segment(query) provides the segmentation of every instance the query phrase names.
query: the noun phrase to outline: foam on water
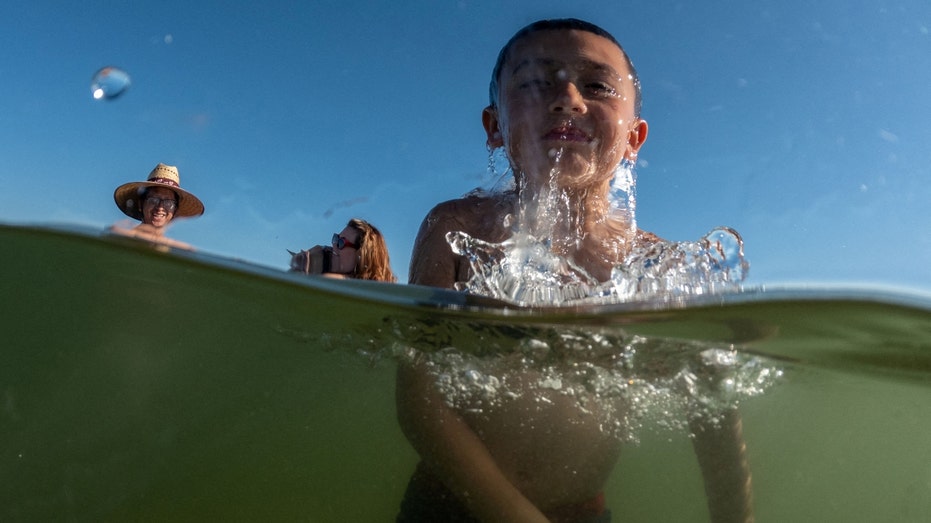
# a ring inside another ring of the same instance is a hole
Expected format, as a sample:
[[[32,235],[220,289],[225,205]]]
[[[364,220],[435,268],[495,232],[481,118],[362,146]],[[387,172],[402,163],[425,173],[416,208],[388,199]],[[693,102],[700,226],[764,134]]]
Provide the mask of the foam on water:
[[[458,290],[489,296],[521,305],[556,306],[586,303],[620,303],[637,300],[668,301],[683,297],[738,290],[748,271],[749,265],[743,254],[743,240],[734,229],[719,227],[695,242],[676,242],[660,241],[647,246],[636,247],[621,264],[614,267],[610,281],[600,283],[571,261],[552,252],[549,240],[541,240],[530,234],[520,233],[502,243],[490,243],[474,238],[463,232],[451,232],[446,236],[454,252],[468,257],[473,272],[469,282],[457,285]]]
[[[481,413],[486,409],[503,407],[506,403],[532,398],[539,402],[551,402],[556,396],[575,401],[580,411],[597,417],[601,429],[624,441],[636,441],[643,429],[685,430],[689,420],[699,418],[713,425],[721,413],[737,407],[741,401],[762,394],[781,379],[783,371],[758,358],[742,353],[732,346],[717,347],[711,344],[622,334],[616,328],[608,331],[552,329],[539,331],[524,337],[511,333],[511,346],[505,349],[500,338],[492,342],[488,332],[472,341],[478,345],[488,342],[496,346],[495,354],[483,353],[461,342],[432,352],[407,351],[406,358],[424,358],[438,388],[449,406],[464,412]]]
[[[644,424],[675,429],[686,428],[689,419],[699,417],[713,424],[722,412],[736,407],[742,399],[760,394],[780,378],[783,372],[729,346],[724,347],[688,341],[627,336],[615,329],[609,332],[587,331],[538,333],[514,341],[512,347],[490,355],[482,350],[463,352],[460,347],[427,353],[428,365],[449,405],[461,411],[479,411],[527,396],[550,402],[555,394],[575,399],[581,412],[597,413],[601,428],[619,438],[633,441]],[[550,183],[535,193],[532,202],[517,196],[516,213],[504,216],[504,225],[514,233],[502,243],[487,242],[460,231],[449,232],[446,239],[454,252],[467,258],[473,273],[467,282],[456,284],[459,290],[492,297],[522,306],[550,307],[584,304],[622,303],[637,300],[667,303],[697,295],[736,291],[747,275],[749,265],[743,255],[743,241],[738,232],[726,227],[715,228],[696,241],[676,242],[649,239],[640,242],[635,219],[635,177],[631,163],[620,164],[612,181],[605,222],[615,223],[621,249],[627,250],[606,281],[599,281],[564,253],[572,251],[573,238],[581,238],[587,233],[567,194],[554,183],[559,175],[558,166],[550,173]],[[502,200],[525,193],[511,189],[496,193]],[[605,245],[605,252],[619,247]]]

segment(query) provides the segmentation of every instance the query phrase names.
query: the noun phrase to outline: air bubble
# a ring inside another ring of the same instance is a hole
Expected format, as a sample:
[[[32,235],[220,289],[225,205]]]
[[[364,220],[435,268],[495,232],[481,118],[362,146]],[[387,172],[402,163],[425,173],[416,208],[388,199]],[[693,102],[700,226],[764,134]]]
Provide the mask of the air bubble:
[[[109,66],[97,71],[92,78],[91,89],[93,98],[99,100],[112,100],[118,97],[128,89],[131,83],[129,74],[120,68]]]

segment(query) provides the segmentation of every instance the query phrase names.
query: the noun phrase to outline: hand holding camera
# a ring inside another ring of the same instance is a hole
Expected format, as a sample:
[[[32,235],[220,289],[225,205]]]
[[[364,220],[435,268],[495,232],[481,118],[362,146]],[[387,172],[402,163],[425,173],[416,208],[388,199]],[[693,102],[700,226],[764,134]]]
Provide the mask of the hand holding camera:
[[[291,255],[290,268],[290,272],[297,272],[305,274],[321,274],[330,273],[332,266],[332,247],[318,245],[306,250],[302,250],[296,253],[288,250]]]

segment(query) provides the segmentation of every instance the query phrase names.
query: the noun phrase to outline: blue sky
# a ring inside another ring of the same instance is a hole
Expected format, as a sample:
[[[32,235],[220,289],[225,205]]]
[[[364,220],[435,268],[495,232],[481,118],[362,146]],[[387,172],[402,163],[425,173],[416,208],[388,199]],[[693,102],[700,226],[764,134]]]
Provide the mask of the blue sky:
[[[801,2],[797,1],[716,2],[518,1],[348,2],[19,2],[5,5],[0,20],[4,96],[0,100],[0,222],[18,224],[75,224],[101,228],[124,218],[112,201],[113,189],[121,183],[143,179],[159,161],[179,166],[183,186],[205,201],[206,215],[176,224],[169,234],[204,251],[286,269],[290,250],[323,243],[353,215],[370,220],[386,234],[395,270],[404,280],[418,224],[432,205],[486,183],[487,154],[480,119],[492,64],[501,45],[520,27],[539,18],[573,16],[601,24],[622,42],[638,69],[644,89],[644,116],[652,126],[638,166],[637,215],[639,226],[671,240],[694,240],[718,225],[732,226],[744,235],[752,285],[807,282],[889,284],[931,290],[931,5],[926,0]],[[93,73],[103,66],[120,66],[132,76],[133,86],[115,101],[94,100],[89,87]]]

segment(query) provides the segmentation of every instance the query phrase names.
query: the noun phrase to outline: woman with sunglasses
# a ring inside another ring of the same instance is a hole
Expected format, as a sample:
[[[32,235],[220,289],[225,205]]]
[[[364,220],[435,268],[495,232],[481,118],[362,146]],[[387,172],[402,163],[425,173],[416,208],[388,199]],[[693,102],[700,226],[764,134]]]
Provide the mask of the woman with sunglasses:
[[[379,230],[364,220],[352,218],[341,232],[333,235],[330,246],[315,246],[291,255],[290,271],[308,274],[322,274],[329,277],[364,279],[396,283],[396,278],[391,268],[387,247],[383,236]]]

